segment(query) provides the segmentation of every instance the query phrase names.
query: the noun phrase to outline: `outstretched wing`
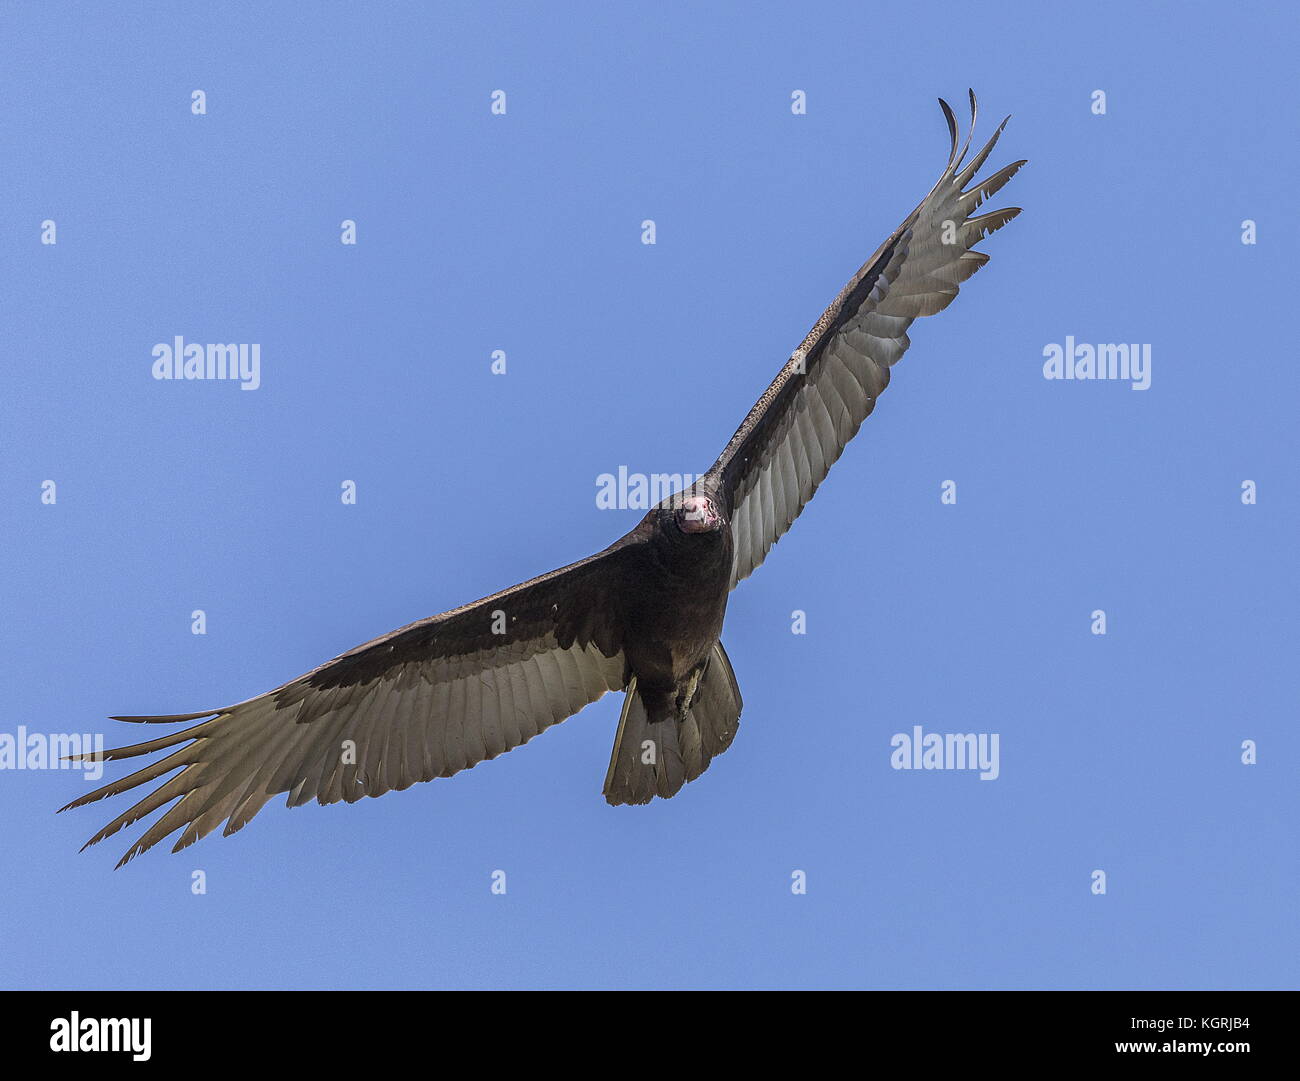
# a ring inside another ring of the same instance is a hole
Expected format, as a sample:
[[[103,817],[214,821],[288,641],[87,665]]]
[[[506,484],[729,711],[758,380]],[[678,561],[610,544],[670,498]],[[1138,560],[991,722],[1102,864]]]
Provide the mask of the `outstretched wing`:
[[[288,792],[288,803],[353,801],[455,773],[518,746],[623,683],[622,627],[618,607],[627,550],[639,539],[636,530],[602,553],[463,607],[412,624],[359,647],[270,692],[231,707],[183,715],[112,718],[138,722],[202,721],[197,725],[140,744],[104,751],[101,758],[114,761],[185,745],[140,770],[78,798],[62,811],[146,785],[177,769],[181,770],[98,832],[86,845],[94,844],[179,798],[124,855],[118,867],[181,828],[173,852],[189,846],[226,820],[225,835],[238,831],[277,793]]]
[[[1017,216],[1019,207],[971,216],[984,201],[1003,187],[1025,162],[1019,160],[966,189],[990,153],[1008,120],[1004,120],[984,147],[963,167],[977,115],[974,92],[970,94],[972,131],[958,151],[956,119],[947,103],[940,100],[951,135],[950,161],[933,189],[836,297],[743,422],[711,470],[728,502],[735,549],[732,588],[762,563],[772,545],[786,532],[870,412],[889,380],[890,368],[910,345],[907,331],[914,319],[942,311],[957,294],[959,285],[987,262],[989,256],[972,250],[973,245]]]

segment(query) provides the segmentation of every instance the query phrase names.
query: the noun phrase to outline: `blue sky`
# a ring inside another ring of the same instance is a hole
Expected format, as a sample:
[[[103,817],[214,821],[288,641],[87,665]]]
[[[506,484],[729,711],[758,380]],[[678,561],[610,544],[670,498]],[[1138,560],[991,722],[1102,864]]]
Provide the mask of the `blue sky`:
[[[595,508],[595,477],[607,471],[702,472],[827,302],[934,182],[948,142],[935,98],[980,94],[982,131],[1015,114],[989,166],[1027,156],[1031,164],[994,201],[1026,212],[983,245],[993,260],[944,314],[921,321],[881,403],[793,530],[732,598],[724,638],[747,702],[736,743],[674,801],[611,809],[599,794],[619,705],[611,695],[518,751],[459,776],[354,805],[285,810],[278,798],[241,834],[110,870],[133,832],[78,855],[77,847],[126,801],[54,815],[86,782],[65,771],[0,771],[2,984],[13,987],[821,987],[952,988],[1284,987],[1296,984],[1297,369],[1283,319],[1294,303],[1295,19],[1278,5],[1098,4],[1067,12],[1040,5],[690,5],[637,14],[607,5],[403,5],[7,6],[0,83],[4,168],[0,427],[0,644],[6,693],[0,732],[105,732],[110,746],[139,736],[106,715],[204,709],[255,695],[366,639],[599,550],[640,516]],[[153,380],[151,348],[174,338],[261,344],[261,386]],[[1001,776],[890,768],[891,736],[913,729],[999,734]],[[1066,340],[1150,344],[1152,386],[1044,380],[1043,347]],[[792,90],[807,91],[807,116],[791,115]]]

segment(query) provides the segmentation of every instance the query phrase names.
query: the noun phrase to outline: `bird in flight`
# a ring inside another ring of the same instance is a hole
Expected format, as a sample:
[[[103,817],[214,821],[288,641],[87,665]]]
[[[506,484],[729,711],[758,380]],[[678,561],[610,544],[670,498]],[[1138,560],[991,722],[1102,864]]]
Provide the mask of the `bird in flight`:
[[[743,698],[720,638],[730,591],[756,569],[812,497],[889,382],[891,366],[907,351],[912,321],[942,311],[989,258],[973,245],[1018,215],[1018,207],[972,215],[1026,163],[1017,160],[981,182],[974,180],[1008,121],[964,164],[976,118],[975,95],[970,93],[971,129],[959,150],[956,117],[940,98],[951,139],[950,159],[934,187],[839,293],[767,388],[703,479],[653,507],[633,530],[596,555],[368,642],[267,693],[224,708],[176,715],[115,717],[132,723],[200,722],[144,742],[74,757],[115,760],[169,751],[139,770],[87,793],[61,809],[79,807],[172,776],[95,833],[88,847],[172,803],[123,855],[118,867],[179,830],[178,852],[223,823],[226,836],[242,828],[277,793],[287,793],[287,805],[359,800],[458,772],[511,750],[610,691],[626,692],[603,790],[610,804],[640,804],[674,795],[729,747],[737,731]]]

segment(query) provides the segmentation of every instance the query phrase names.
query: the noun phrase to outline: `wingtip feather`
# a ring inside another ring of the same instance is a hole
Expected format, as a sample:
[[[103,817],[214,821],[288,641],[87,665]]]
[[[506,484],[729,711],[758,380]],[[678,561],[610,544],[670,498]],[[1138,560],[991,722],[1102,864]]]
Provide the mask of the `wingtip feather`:
[[[952,167],[955,161],[958,139],[958,127],[955,115],[951,107],[944,98],[940,97],[938,101],[944,115],[950,133],[950,151],[949,166]]]
[[[179,723],[214,716],[229,711],[225,708],[185,714],[165,715],[144,715],[110,716],[108,720],[131,723]]]

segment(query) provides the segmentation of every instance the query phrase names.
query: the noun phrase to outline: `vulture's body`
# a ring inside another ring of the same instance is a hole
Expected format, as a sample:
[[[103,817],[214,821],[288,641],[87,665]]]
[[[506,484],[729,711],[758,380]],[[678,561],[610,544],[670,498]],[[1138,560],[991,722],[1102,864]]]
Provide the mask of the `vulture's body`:
[[[771,383],[703,480],[666,500],[604,552],[463,607],[431,617],[367,643],[268,693],[233,706],[181,715],[116,718],[136,722],[200,722],[183,730],[101,754],[111,760],[167,751],[144,768],[72,801],[74,808],[176,773],[98,832],[91,844],[172,803],[124,855],[123,863],[179,829],[179,851],[224,822],[227,835],[243,827],[276,793],[288,793],[288,803],[353,801],[460,771],[510,750],[613,689],[626,692],[604,789],[610,804],[639,803],[674,795],[734,739],[743,702],[721,639],[729,591],[756,568],[802,510],[889,382],[890,369],[908,347],[911,322],[946,308],[962,282],[988,261],[972,245],[1017,215],[1017,208],[973,216],[977,207],[1015,175],[1023,160],[973,183],[1002,129],[964,166],[953,112],[941,101],[953,142],[948,164],[935,187],[848,283]]]

